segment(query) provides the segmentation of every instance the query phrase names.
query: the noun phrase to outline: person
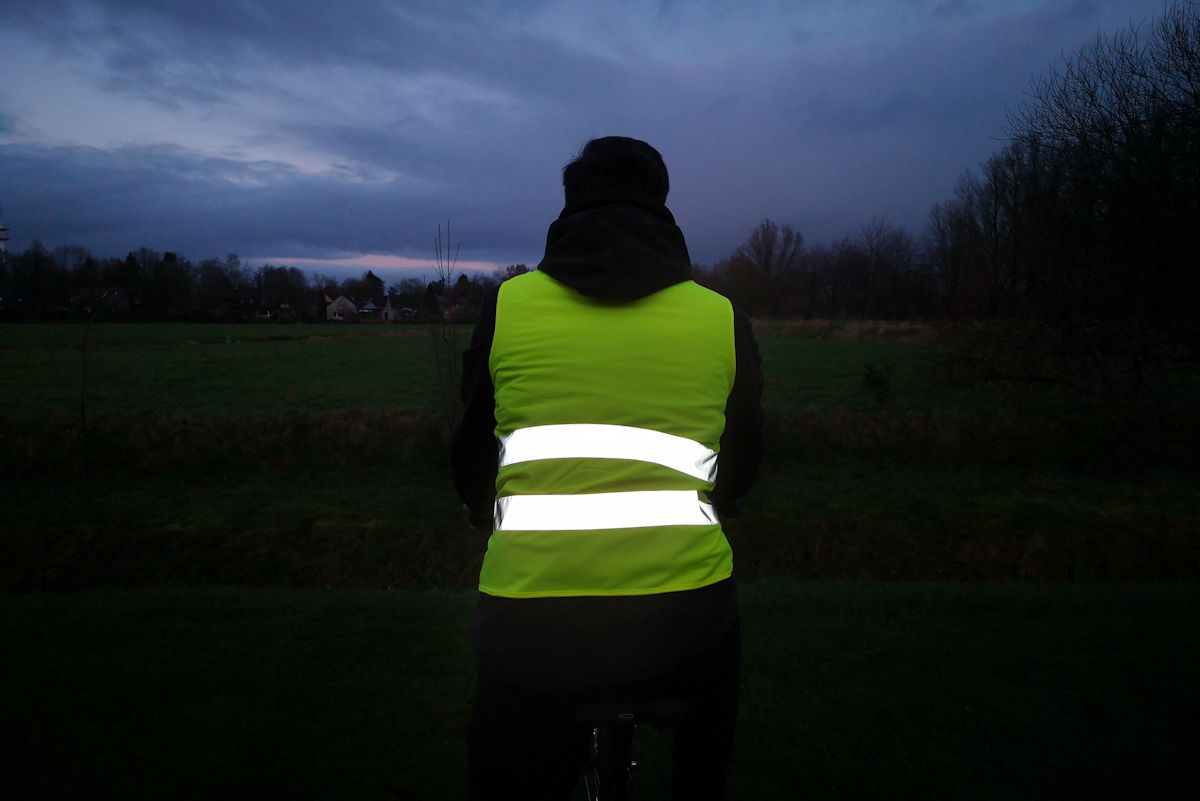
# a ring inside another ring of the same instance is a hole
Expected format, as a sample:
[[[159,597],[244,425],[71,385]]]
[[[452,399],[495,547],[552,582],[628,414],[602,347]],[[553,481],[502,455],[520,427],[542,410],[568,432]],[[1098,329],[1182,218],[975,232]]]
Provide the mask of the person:
[[[761,370],[750,321],[724,297],[693,282],[686,242],[667,206],[669,175],[660,153],[644,141],[622,137],[593,139],[563,171],[565,207],[549,228],[544,257],[536,270],[509,279],[485,299],[462,365],[463,415],[451,440],[454,483],[474,526],[491,528],[470,632],[478,666],[468,737],[470,790],[472,798],[568,799],[583,767],[588,731],[571,720],[571,710],[586,700],[687,696],[691,712],[673,728],[673,797],[724,798],[737,712],[741,636],[731,550],[719,520],[735,512],[754,481],[762,449]]]

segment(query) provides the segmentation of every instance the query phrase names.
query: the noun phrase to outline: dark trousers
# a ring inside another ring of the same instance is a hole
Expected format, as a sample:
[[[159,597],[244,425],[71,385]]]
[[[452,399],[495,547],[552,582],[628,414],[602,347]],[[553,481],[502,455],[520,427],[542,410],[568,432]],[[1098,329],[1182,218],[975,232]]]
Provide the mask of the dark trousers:
[[[563,801],[570,798],[584,768],[590,730],[571,721],[572,710],[584,702],[687,697],[691,702],[688,717],[673,727],[672,799],[725,799],[727,776],[737,714],[740,661],[740,635],[736,625],[714,648],[695,657],[685,668],[650,679],[582,691],[556,692],[525,687],[498,676],[484,664],[480,664],[468,733],[470,798],[536,801]]]

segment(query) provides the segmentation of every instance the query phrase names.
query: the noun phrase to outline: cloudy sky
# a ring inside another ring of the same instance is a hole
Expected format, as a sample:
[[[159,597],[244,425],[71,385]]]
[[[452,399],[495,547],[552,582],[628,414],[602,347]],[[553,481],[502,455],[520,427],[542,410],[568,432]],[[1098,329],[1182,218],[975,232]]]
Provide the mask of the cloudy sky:
[[[1163,0],[815,0],[784,2],[716,0],[512,0],[357,2],[0,0],[0,204],[16,250],[38,238],[48,245],[81,244],[106,257],[144,246],[199,259],[237,251],[243,258],[313,266],[421,267],[431,262],[437,223],[450,218],[465,266],[539,261],[546,228],[561,208],[560,169],[590,137],[614,134],[642,137],[662,151],[672,175],[670,205],[687,237],[694,261],[709,263],[728,254],[764,215],[794,226],[813,242],[831,241],[879,215],[919,233],[931,205],[949,196],[957,177],[1001,146],[1007,110],[1019,106],[1030,79],[1095,37],[1160,11]]]

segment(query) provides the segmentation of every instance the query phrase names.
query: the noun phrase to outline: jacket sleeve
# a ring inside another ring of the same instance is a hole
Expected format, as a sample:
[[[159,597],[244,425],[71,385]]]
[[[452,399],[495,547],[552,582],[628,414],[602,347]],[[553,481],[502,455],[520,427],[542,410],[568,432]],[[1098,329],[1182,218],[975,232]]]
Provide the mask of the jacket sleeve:
[[[740,514],[742,501],[755,482],[757,471],[763,455],[763,414],[761,404],[763,385],[760,356],[750,319],[734,304],[735,378],[725,409],[725,429],[720,441],[720,449],[717,460],[717,477],[714,489],[710,494],[710,501],[720,516],[733,517]]]
[[[478,526],[490,525],[495,494],[495,483],[498,466],[498,447],[494,433],[496,423],[494,389],[490,374],[489,361],[496,320],[498,288],[489,293],[482,301],[479,316],[469,345],[462,355],[462,375],[461,394],[463,414],[452,435],[450,458],[456,491],[468,508],[472,524]]]

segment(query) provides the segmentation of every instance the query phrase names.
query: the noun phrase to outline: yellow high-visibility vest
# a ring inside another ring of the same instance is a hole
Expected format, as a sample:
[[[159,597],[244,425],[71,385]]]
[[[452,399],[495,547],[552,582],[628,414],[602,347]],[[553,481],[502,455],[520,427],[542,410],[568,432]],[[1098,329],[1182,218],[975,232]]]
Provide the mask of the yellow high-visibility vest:
[[[500,287],[489,367],[494,385],[500,460],[496,486],[495,526],[482,567],[479,590],[491,595],[513,598],[598,595],[641,595],[700,588],[731,576],[732,551],[707,497],[716,480],[716,461],[735,364],[732,307],[727,299],[688,280],[629,303],[590,299],[538,270],[507,281]]]

